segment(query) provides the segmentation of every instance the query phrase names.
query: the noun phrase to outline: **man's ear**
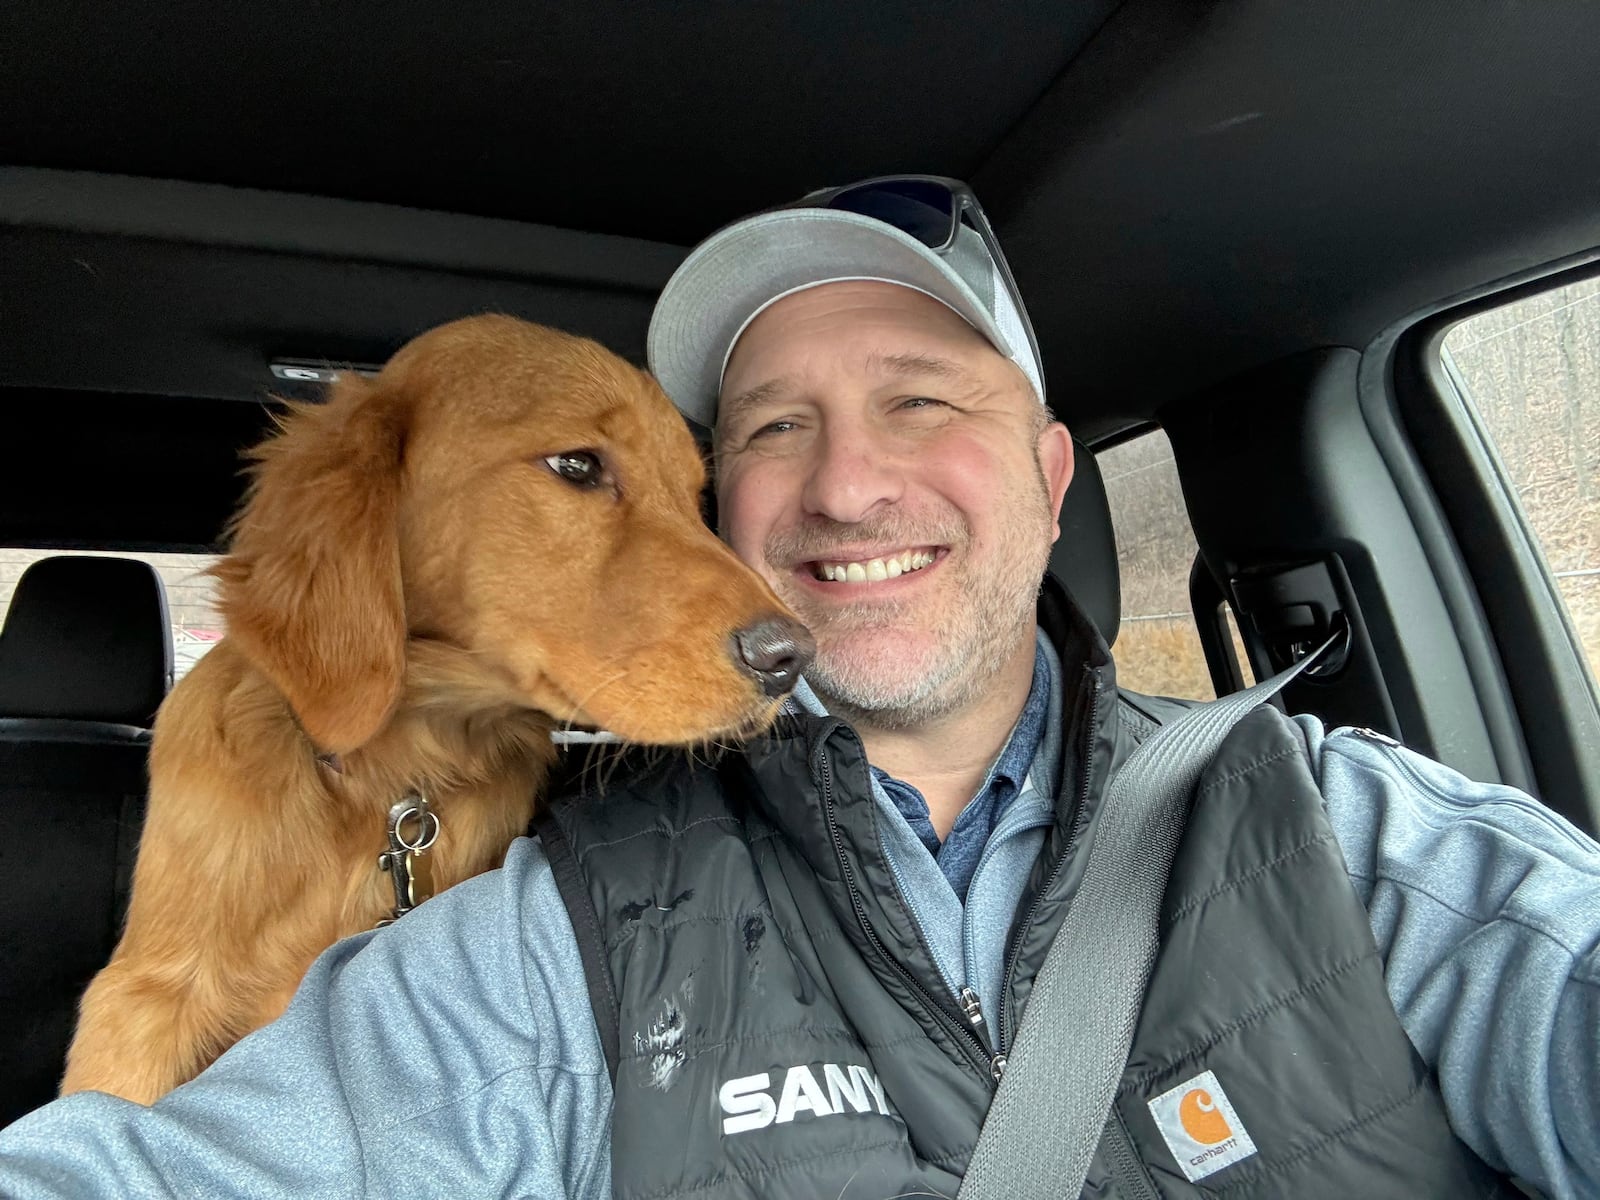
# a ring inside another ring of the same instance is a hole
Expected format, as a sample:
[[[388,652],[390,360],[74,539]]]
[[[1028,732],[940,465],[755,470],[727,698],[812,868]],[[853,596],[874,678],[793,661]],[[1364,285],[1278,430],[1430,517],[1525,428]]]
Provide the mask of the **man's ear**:
[[[1070,435],[1063,423],[1051,421],[1041,432],[1038,441],[1038,459],[1049,499],[1052,522],[1052,543],[1060,537],[1059,517],[1065,493],[1073,477],[1075,468],[1074,446]]]
[[[231,528],[231,552],[213,571],[220,581],[220,604],[230,637],[284,694],[309,737],[321,751],[348,752],[368,741],[389,719],[398,702],[404,675],[406,628],[397,528],[405,422],[405,407],[378,385],[351,375],[339,382],[324,405],[293,405],[278,435],[255,450],[252,484],[244,506]]]

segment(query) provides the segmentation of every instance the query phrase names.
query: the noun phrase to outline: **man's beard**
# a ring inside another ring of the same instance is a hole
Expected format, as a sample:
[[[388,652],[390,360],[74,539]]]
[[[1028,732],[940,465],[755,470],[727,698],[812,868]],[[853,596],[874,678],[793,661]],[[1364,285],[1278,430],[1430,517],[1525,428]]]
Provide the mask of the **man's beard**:
[[[1007,516],[989,564],[975,564],[962,553],[971,547],[971,532],[955,513],[946,521],[917,520],[895,509],[854,525],[822,520],[772,536],[764,547],[765,560],[778,569],[778,590],[817,638],[818,654],[806,673],[807,681],[835,714],[882,729],[913,729],[960,710],[978,698],[1016,653],[1024,638],[1031,645],[1039,589],[1048,560],[1050,513],[1043,477],[1040,473],[1001,501]],[[881,600],[864,591],[862,602],[820,605],[789,587],[785,567],[825,558],[839,545],[862,542],[891,547],[948,546],[962,573],[942,583],[947,600],[930,625],[921,611],[927,600]],[[916,624],[932,642],[928,649],[910,653],[892,639],[873,635]]]

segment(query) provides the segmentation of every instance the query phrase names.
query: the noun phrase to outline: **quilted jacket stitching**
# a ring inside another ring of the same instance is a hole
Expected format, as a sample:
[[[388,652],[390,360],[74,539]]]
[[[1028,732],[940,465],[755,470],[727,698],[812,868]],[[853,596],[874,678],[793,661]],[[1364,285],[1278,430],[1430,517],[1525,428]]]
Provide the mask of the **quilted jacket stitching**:
[[[1130,1084],[1125,1081],[1118,1094],[1147,1091],[1156,1080],[1184,1065],[1201,1059],[1218,1045],[1263,1020],[1277,1011],[1314,993],[1367,962],[1379,958],[1376,948],[1337,963],[1326,971],[1286,993],[1274,997],[1247,1011],[1238,1018],[1216,1030],[1208,1037],[1185,1048],[1161,1065],[1147,1070]]]

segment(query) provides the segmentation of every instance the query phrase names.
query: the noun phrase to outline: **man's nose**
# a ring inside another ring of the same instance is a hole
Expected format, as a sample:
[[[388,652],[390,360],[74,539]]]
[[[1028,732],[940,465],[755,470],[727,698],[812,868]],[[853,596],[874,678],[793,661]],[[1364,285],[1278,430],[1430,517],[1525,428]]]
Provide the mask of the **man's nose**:
[[[898,501],[904,489],[904,472],[899,457],[864,430],[830,432],[819,438],[802,497],[803,503],[808,514],[824,516],[841,523],[858,523],[880,506]]]

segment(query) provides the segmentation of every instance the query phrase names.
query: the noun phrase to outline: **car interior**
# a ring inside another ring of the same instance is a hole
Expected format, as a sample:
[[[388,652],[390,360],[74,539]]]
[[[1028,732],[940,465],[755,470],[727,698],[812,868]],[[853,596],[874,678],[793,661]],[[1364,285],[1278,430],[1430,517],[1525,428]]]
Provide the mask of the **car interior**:
[[[1286,708],[1393,737],[1473,777],[1516,784],[1591,834],[1600,829],[1600,698],[1538,542],[1439,346],[1470,315],[1600,274],[1600,6],[1580,0],[1285,5],[1264,0],[1021,0],[1004,6],[817,0],[810,4],[416,3],[340,5],[12,0],[0,15],[0,548],[111,552],[111,558],[43,558],[18,583],[0,638],[0,1044],[0,1126],[53,1096],[79,993],[115,943],[139,826],[149,725],[174,673],[171,633],[159,578],[123,554],[219,551],[242,491],[241,452],[268,433],[281,398],[315,400],[330,372],[378,365],[416,333],[471,312],[502,311],[592,337],[641,365],[653,299],[691,245],[730,220],[827,185],[902,171],[956,176],[970,182],[999,234],[1041,343],[1051,407],[1075,435],[1079,463],[1052,565],[1112,642],[1119,636],[1118,553],[1096,456],[1156,427],[1168,438],[1194,540],[1187,612],[1219,694],[1280,669],[1332,634],[1342,636],[1332,659],[1286,689]],[[1585,485],[1600,498],[1600,447]]]

